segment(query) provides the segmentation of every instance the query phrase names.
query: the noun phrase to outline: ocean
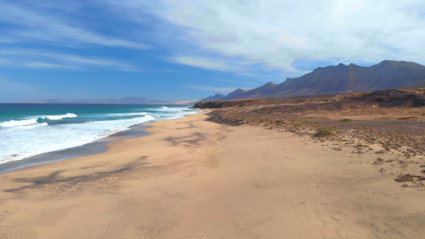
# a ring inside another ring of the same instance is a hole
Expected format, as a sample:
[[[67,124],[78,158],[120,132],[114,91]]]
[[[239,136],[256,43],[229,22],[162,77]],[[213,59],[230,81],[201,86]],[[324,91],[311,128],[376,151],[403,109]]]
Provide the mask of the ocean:
[[[21,160],[32,156],[80,146],[88,144],[118,132],[128,130],[131,126],[148,123],[161,120],[166,120],[179,118],[189,114],[196,113],[197,111],[187,106],[174,106],[164,105],[160,106],[152,105],[116,105],[72,104],[0,104],[0,165],[8,162]]]

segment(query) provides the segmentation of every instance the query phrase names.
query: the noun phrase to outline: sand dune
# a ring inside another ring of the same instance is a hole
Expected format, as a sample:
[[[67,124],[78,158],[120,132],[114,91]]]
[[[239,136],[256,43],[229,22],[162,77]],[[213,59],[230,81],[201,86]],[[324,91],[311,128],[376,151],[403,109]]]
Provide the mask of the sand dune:
[[[371,164],[377,159],[375,154],[351,154],[352,149],[340,144],[341,151],[332,150],[334,142],[327,141],[316,143],[309,137],[251,126],[230,127],[203,120],[208,116],[202,113],[180,119],[153,123],[150,136],[110,143],[107,153],[36,166],[0,175],[0,238],[189,238],[419,238],[424,238],[423,231],[425,224],[425,192],[423,188],[404,188],[393,181],[395,175],[379,173],[380,166]],[[425,163],[423,158],[411,158],[418,162]]]

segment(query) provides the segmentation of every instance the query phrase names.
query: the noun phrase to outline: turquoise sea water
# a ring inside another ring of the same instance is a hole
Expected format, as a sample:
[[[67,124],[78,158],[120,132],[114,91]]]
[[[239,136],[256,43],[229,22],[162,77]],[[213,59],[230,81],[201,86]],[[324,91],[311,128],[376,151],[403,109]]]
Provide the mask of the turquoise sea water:
[[[132,125],[151,122],[155,121],[179,118],[197,111],[187,106],[163,106],[141,105],[102,105],[78,104],[0,104],[0,163],[18,160],[40,154],[83,145],[105,137],[114,133],[128,129]]]

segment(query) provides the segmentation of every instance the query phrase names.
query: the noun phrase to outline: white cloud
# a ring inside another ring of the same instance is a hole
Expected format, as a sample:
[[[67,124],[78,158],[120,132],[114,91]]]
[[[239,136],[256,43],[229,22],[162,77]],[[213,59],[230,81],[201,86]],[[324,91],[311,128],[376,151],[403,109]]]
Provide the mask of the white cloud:
[[[216,87],[200,85],[189,85],[190,88],[200,90],[206,91],[221,92],[231,92],[237,89],[238,88],[228,87]]]
[[[250,64],[261,64],[270,69],[276,69],[288,72],[297,72],[292,63],[296,61],[365,62],[375,63],[385,59],[417,61],[425,64],[425,32],[423,27],[425,23],[425,2],[421,0],[307,0],[300,1],[286,0],[206,0],[202,1],[184,0],[160,0],[156,1],[144,0],[123,0],[118,3],[112,0],[103,0],[112,3],[115,9],[126,12],[122,16],[130,16],[133,20],[138,13],[142,18],[147,12],[162,20],[173,34],[173,40],[182,39],[188,43],[184,49],[177,49],[178,55],[188,51],[194,57],[204,57],[211,53],[238,60],[248,68]],[[196,63],[189,61],[190,65],[223,71],[223,66],[204,62]],[[174,43],[169,39],[170,44]]]
[[[177,57],[171,58],[170,61],[176,63],[190,66],[219,71],[233,71],[238,70],[238,68],[230,65],[230,64],[220,60],[205,58],[197,57],[183,56],[179,56]]]
[[[44,41],[57,42],[67,44],[84,43],[104,46],[123,47],[142,49],[148,48],[148,45],[133,42],[125,40],[108,37],[97,34],[78,26],[77,24],[50,15],[45,13],[39,13],[24,9],[4,2],[0,2],[0,22],[1,22],[17,26],[12,30],[3,29],[2,34],[8,37],[0,37],[0,43],[9,43],[27,41]]]
[[[126,71],[140,71],[138,68],[130,64],[112,60],[102,58],[86,57],[79,56],[67,54],[45,52],[25,49],[15,49],[0,50],[0,57],[4,57],[7,59],[0,59],[0,63],[4,61],[3,65],[16,67],[37,68],[53,68],[60,69],[58,68],[69,69],[78,69],[90,66],[105,67],[111,67],[119,70]]]
[[[43,62],[37,61],[30,61],[32,62],[28,62],[20,64],[20,66],[28,68],[42,68],[59,69],[78,69],[78,67],[73,66],[65,65],[50,63]]]

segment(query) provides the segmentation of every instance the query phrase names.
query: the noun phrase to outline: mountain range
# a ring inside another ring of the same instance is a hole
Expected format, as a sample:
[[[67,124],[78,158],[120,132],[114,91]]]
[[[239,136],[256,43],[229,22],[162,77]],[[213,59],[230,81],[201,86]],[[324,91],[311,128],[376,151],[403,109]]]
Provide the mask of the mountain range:
[[[402,88],[416,88],[425,87],[425,66],[413,62],[385,60],[378,64],[368,67],[364,67],[353,64],[345,65],[341,63],[336,66],[319,67],[311,72],[296,78],[289,78],[279,85],[270,82],[260,87],[250,90],[237,89],[226,96],[219,94],[200,100],[203,101],[226,100],[239,99],[264,98],[282,98],[298,96],[319,95],[356,92],[367,92],[379,90]]]

